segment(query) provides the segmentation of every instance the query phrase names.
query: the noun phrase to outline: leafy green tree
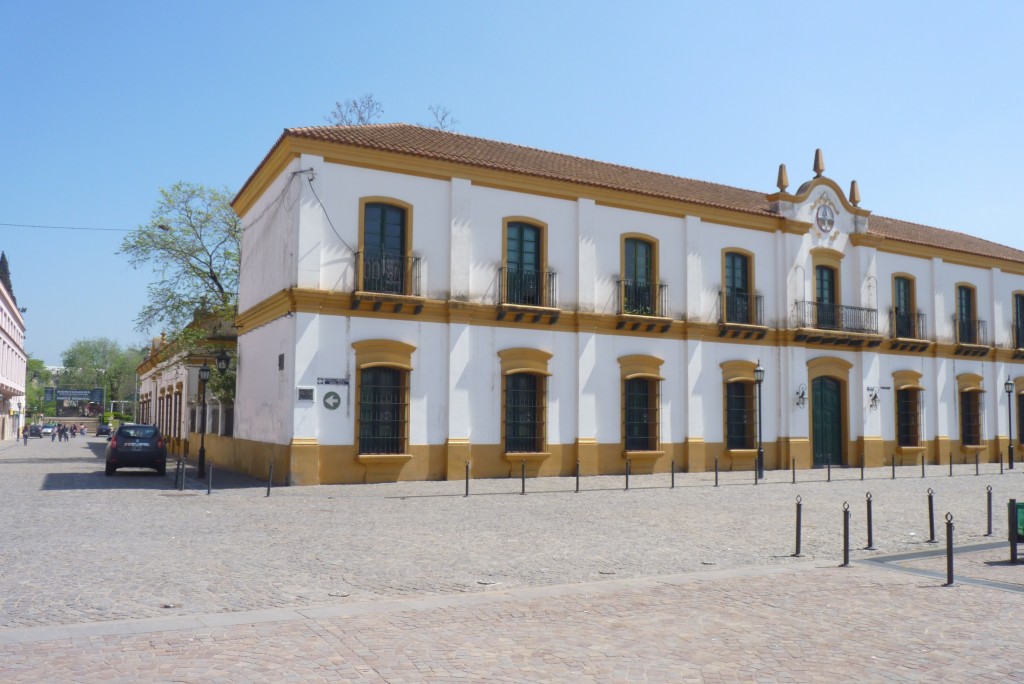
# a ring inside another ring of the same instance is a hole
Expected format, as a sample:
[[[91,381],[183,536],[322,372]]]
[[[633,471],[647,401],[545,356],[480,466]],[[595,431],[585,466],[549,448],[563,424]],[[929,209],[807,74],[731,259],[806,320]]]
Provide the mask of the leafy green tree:
[[[62,355],[63,370],[59,379],[61,387],[83,389],[103,387],[108,404],[104,409],[109,408],[109,401],[127,401],[133,398],[136,388],[136,369],[143,359],[143,353],[141,349],[123,348],[118,342],[105,338],[76,340]]]
[[[147,224],[138,227],[124,238],[120,250],[135,268],[151,266],[158,279],[148,286],[148,300],[136,319],[136,328],[142,332],[162,328],[173,341],[197,315],[212,315],[229,321],[234,317],[238,288],[241,222],[230,205],[232,195],[225,189],[218,190],[187,182],[177,182],[169,188],[160,189],[160,198]]]
[[[47,408],[44,404],[44,388],[51,385],[50,380],[51,373],[46,367],[43,360],[29,357],[26,366],[26,385],[25,389],[26,401],[26,414],[32,418],[47,413]],[[52,401],[49,405],[49,411],[54,410]]]

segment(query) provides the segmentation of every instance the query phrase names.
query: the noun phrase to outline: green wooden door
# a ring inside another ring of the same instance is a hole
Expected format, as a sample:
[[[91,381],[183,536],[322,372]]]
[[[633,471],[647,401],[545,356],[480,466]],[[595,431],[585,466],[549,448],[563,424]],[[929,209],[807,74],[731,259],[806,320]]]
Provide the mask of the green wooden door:
[[[814,466],[824,466],[830,462],[833,466],[842,464],[843,417],[841,387],[839,381],[829,377],[819,377],[812,381],[812,426],[813,460]]]

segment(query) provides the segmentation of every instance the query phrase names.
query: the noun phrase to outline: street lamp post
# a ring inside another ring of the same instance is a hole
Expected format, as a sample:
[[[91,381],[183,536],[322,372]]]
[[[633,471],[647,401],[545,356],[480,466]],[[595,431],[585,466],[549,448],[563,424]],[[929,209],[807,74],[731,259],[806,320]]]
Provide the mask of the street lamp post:
[[[756,386],[757,398],[757,433],[758,447],[756,469],[757,467],[757,479],[764,479],[764,456],[762,432],[762,409],[761,392],[765,371],[758,360],[758,364],[754,370],[754,377]]]
[[[1009,442],[1008,450],[1009,458],[1009,469],[1014,469],[1014,454],[1012,414],[1012,401],[1014,385],[1009,376],[1004,385],[1004,389],[1007,395],[1007,403]]]
[[[205,478],[205,443],[206,421],[206,412],[207,408],[206,399],[206,386],[210,376],[211,370],[205,360],[203,365],[199,370],[199,377],[201,385],[201,405],[200,428],[200,445],[198,461],[198,478]]]

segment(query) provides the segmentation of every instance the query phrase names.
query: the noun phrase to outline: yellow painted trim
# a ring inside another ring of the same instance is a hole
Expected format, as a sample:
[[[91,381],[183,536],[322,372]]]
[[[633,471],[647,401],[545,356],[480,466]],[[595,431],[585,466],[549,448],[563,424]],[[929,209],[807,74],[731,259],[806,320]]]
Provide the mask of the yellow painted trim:
[[[360,369],[378,366],[388,366],[400,368],[407,371],[412,371],[411,355],[417,348],[412,345],[392,340],[380,339],[358,341],[352,344],[356,359],[356,367]]]
[[[817,269],[819,266],[829,268],[833,270],[835,275],[835,305],[843,305],[842,290],[842,277],[841,260],[846,255],[833,249],[821,247],[817,247],[810,250],[810,254],[812,258],[812,278],[811,287],[814,294],[814,301],[817,301],[817,290],[816,286],[817,280]]]
[[[661,297],[661,286],[659,265],[660,261],[659,239],[647,234],[635,232],[620,233],[620,265],[619,278],[624,281],[626,277],[625,247],[628,240],[635,240],[649,244],[651,248],[651,283],[654,287],[655,300],[652,304],[656,310],[660,305]],[[619,296],[619,301],[624,313],[625,294],[622,290],[622,285],[620,285]],[[666,312],[657,310],[654,316],[664,317]]]
[[[805,202],[814,190],[821,186],[825,186],[833,190],[842,205],[847,212],[861,217],[868,217],[871,212],[853,205],[848,200],[844,192],[834,180],[824,176],[820,176],[809,181],[800,186],[797,194],[793,195],[783,192],[776,193],[766,196],[770,202],[781,201],[797,204]]]
[[[850,244],[857,247],[878,248],[886,241],[885,237],[880,235],[867,233],[850,233],[849,238]]]
[[[365,255],[365,241],[364,237],[366,205],[371,204],[380,204],[393,206],[403,210],[405,214],[403,257],[404,283],[405,295],[411,294],[412,282],[412,263],[407,257],[412,256],[413,236],[413,205],[409,203],[390,196],[365,196],[359,198],[359,213],[357,218],[358,234],[358,253]],[[357,264],[356,287],[357,291],[364,291],[364,278],[362,262]]]
[[[841,425],[842,463],[849,464],[848,457],[848,448],[850,431],[849,380],[849,375],[853,365],[843,359],[832,357],[819,357],[807,361],[808,383],[808,394],[807,427],[811,442],[811,454],[813,463],[813,408],[814,404],[813,389],[813,381],[820,377],[829,377],[838,381],[840,385],[841,412],[842,416]]]
[[[720,303],[721,311],[721,320],[727,321],[726,298],[726,258],[729,253],[733,253],[746,257],[747,261],[747,272],[748,290],[747,295],[750,300],[748,305],[752,318],[756,319],[756,295],[757,291],[755,273],[756,258],[754,252],[736,247],[726,247],[721,250],[720,262],[721,272],[721,299]]]
[[[539,271],[548,272],[548,251],[547,247],[548,237],[548,223],[530,217],[524,216],[507,216],[502,218],[502,257],[501,262],[507,269],[508,265],[507,247],[508,243],[508,224],[513,223],[522,223],[538,229],[540,237]],[[541,302],[548,302],[547,282],[546,278],[541,278]]]
[[[620,371],[622,380],[626,380],[638,377],[647,377],[661,381],[665,379],[660,375],[660,370],[663,360],[653,356],[637,354],[619,357]]]
[[[723,382],[727,384],[734,382],[755,382],[754,371],[757,365],[757,362],[742,360],[724,361],[720,365],[722,372]]]
[[[911,389],[923,390],[924,389],[921,383],[922,373],[911,370],[893,371],[893,386],[894,390]]]
[[[500,389],[500,423],[501,427],[500,434],[501,446],[504,451],[506,445],[507,387],[507,376],[514,373],[528,373],[537,377],[536,400],[539,411],[537,423],[540,427],[540,442],[542,446],[539,452],[507,452],[517,454],[530,454],[543,453],[548,454],[549,450],[547,443],[547,376],[551,374],[547,372],[547,361],[552,355],[535,350],[521,349],[508,350],[518,354],[512,354],[508,364],[509,372],[505,372],[506,364],[502,358],[502,369]],[[529,365],[536,366],[541,357],[538,355],[546,355],[547,359],[543,360],[543,372],[526,369],[514,369],[514,366],[519,366],[525,359]],[[537,354],[521,355],[517,352],[537,352]]]
[[[718,207],[700,203],[546,178],[397,153],[282,135],[275,143],[265,159],[254,171],[231,204],[237,214],[244,218],[267,189],[301,153],[322,157],[326,162],[449,181],[453,178],[462,178],[480,186],[576,201],[580,198],[592,199],[599,205],[676,217],[695,216],[706,222],[753,230],[803,235],[813,226],[809,223],[794,221],[764,213]],[[1004,272],[1024,276],[1024,263],[898,240],[890,237],[850,234],[851,244],[880,237],[879,251],[925,259],[938,258],[946,262],[985,269],[998,267]],[[766,195],[766,205],[776,201],[800,202],[809,192],[799,195],[779,193]],[[821,178],[830,184],[846,207],[845,195],[828,178]],[[851,213],[861,216],[871,216],[869,211],[852,207]]]
[[[524,372],[547,376],[552,375],[548,370],[548,363],[552,357],[551,353],[535,349],[525,348],[511,348],[497,352],[500,359],[502,375]]]
[[[241,313],[234,321],[240,336],[280,318],[289,312],[371,319],[399,320],[420,323],[463,323],[477,326],[551,332],[584,332],[610,336],[670,340],[701,340],[731,345],[807,349],[809,354],[833,352],[835,346],[795,341],[797,330],[792,328],[768,328],[764,339],[721,338],[719,324],[643,317],[633,317],[639,320],[657,321],[653,330],[647,330],[645,324],[636,330],[620,327],[623,316],[585,312],[561,311],[557,322],[533,323],[529,317],[520,322],[514,321],[512,315],[497,321],[498,306],[491,304],[388,296],[386,305],[379,311],[373,311],[364,304],[359,308],[353,308],[354,294],[346,292],[292,288],[274,294]],[[925,351],[912,352],[865,346],[850,349],[850,353],[919,358],[962,359],[953,343],[930,343]],[[984,361],[997,361],[1024,368],[1024,362],[1013,358],[1014,350],[993,348]],[[398,302],[405,304],[402,312],[393,313],[391,305]],[[420,314],[413,314],[410,302],[423,307]],[[876,335],[859,335],[866,340],[881,339]],[[661,333],[661,325],[669,325],[669,331]]]
[[[956,321],[961,320],[960,301],[960,292],[961,288],[970,291],[970,296],[971,306],[973,310],[973,317],[967,320],[980,320],[977,302],[977,287],[971,283],[967,282],[957,282],[954,287],[954,299],[955,311],[954,315],[955,319],[954,326],[956,329]],[[954,341],[958,336],[957,330],[954,329]]]
[[[983,379],[981,375],[970,373],[965,373],[957,375],[957,382],[958,392],[973,391],[982,391]]]

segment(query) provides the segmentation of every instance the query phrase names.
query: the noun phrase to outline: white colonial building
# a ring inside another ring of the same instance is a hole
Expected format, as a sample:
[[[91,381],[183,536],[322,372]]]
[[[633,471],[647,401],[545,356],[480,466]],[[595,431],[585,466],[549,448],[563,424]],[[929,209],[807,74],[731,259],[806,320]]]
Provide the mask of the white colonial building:
[[[994,460],[1005,452],[1024,406],[1024,252],[962,234],[876,216],[861,207],[856,182],[847,192],[824,175],[820,152],[815,158],[814,177],[790,193],[784,166],[772,193],[731,188],[430,129],[399,125],[287,129],[233,201],[243,223],[238,328],[239,365],[234,439],[210,457],[263,476],[271,459],[282,477],[295,484],[462,477],[468,461],[474,478],[517,475],[524,462],[530,474],[607,473],[649,471],[753,468],[761,444],[766,468],[901,463]]]
[[[21,428],[28,423],[25,418],[27,408],[25,394],[27,359],[25,348],[25,321],[15,299],[5,286],[0,285],[0,439],[13,439],[19,437]]]

